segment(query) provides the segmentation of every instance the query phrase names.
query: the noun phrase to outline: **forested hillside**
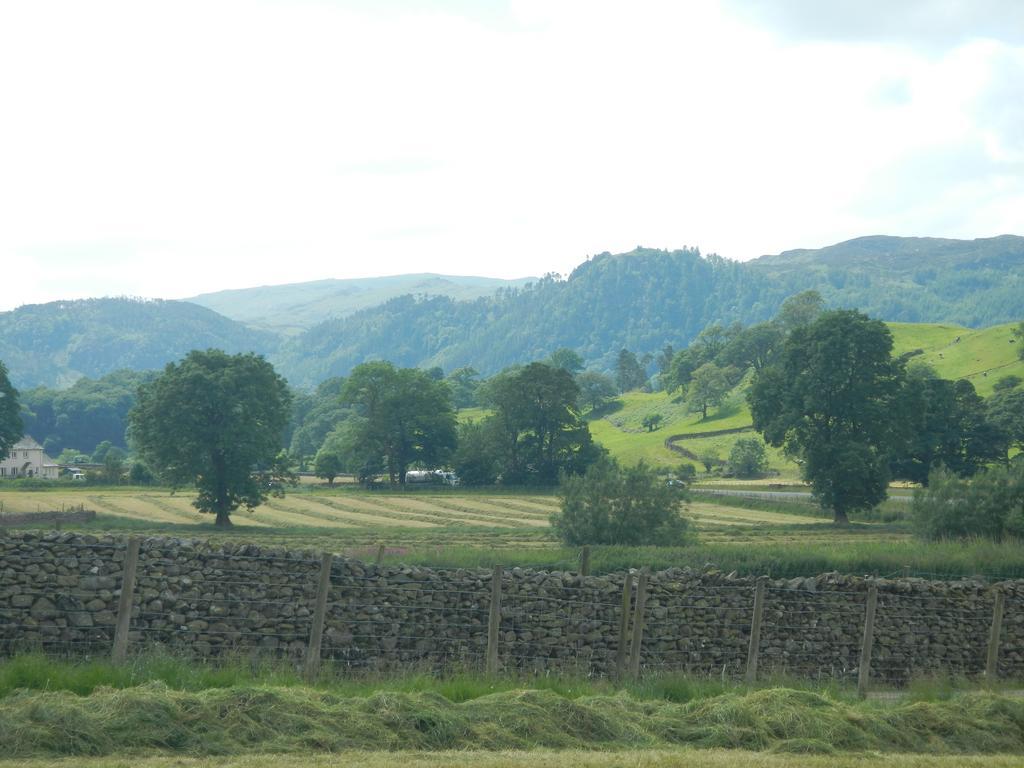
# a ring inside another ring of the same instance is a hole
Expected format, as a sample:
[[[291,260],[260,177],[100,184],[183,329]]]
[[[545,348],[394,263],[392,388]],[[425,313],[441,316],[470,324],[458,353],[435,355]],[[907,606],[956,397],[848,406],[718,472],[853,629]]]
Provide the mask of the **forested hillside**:
[[[276,337],[249,329],[210,310],[186,302],[105,298],[28,305],[0,314],[0,358],[8,367],[12,383],[20,389],[40,385],[66,387],[82,376],[97,378],[119,369],[143,370],[161,368],[168,362],[179,359],[193,349],[219,348],[231,352],[250,351],[267,352],[277,343]]]
[[[418,299],[406,296],[346,318],[326,322],[285,344],[275,359],[293,384],[309,386],[370,359],[387,359],[404,366],[442,366],[446,371],[468,364],[487,375],[513,363],[542,358],[561,346],[576,350],[591,367],[611,369],[618,351],[625,347],[640,354],[656,353],[666,345],[685,346],[709,323],[757,323],[773,315],[786,297],[810,288],[820,290],[829,307],[855,308],[882,319],[912,322],[951,322],[971,326],[1010,322],[1024,316],[1024,237],[1006,236],[972,241],[877,237],[863,238],[816,251],[795,251],[743,264],[685,249],[672,252],[640,248],[622,255],[601,254],[578,266],[565,281],[548,276],[519,290],[506,290],[472,302],[458,302],[442,297]]]
[[[831,308],[856,308],[874,317],[906,322],[945,322],[977,327],[1012,321],[1024,315],[1024,237],[1006,235],[997,237],[969,240],[875,236],[858,238],[821,249],[788,251],[778,255],[762,257],[747,264],[755,275],[761,275],[783,288],[787,295],[811,288],[819,291]]]

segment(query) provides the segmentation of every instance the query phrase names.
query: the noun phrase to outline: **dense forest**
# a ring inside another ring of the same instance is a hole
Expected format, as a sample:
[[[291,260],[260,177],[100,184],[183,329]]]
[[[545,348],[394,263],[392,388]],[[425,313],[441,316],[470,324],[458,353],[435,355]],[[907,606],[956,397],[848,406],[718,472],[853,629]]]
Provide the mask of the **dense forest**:
[[[298,335],[288,337],[265,332],[188,302],[97,299],[26,306],[0,315],[0,354],[16,387],[25,389],[40,385],[65,388],[82,376],[97,378],[120,368],[157,369],[194,349],[219,348],[229,352],[255,351],[266,355],[293,386],[308,390],[369,360],[389,360],[399,366],[440,367],[447,372],[469,365],[486,377],[510,365],[544,358],[560,347],[575,350],[590,369],[613,371],[620,349],[629,349],[641,357],[658,354],[667,345],[682,349],[710,324],[758,323],[774,315],[787,297],[808,289],[818,290],[829,308],[854,308],[889,321],[957,323],[977,327],[1018,320],[1024,315],[1024,237],[1006,236],[968,241],[925,238],[864,237],[818,250],[791,251],[742,263],[688,249],[669,251],[640,248],[626,254],[599,254],[579,266],[566,279],[552,274],[521,287],[506,287],[468,301],[441,295],[403,295],[343,317],[327,320]],[[296,326],[287,312],[309,319],[300,295],[289,292],[292,309],[274,303],[278,327]],[[245,290],[231,293],[234,306],[246,304]],[[309,303],[323,301],[322,293],[314,294]]]
[[[39,305],[28,305],[0,314],[0,359],[7,365],[13,385],[23,389],[39,385],[66,387],[81,377],[97,378],[120,369],[149,370],[161,368],[167,363],[179,359],[193,349],[214,347],[234,352],[246,351],[269,352],[279,343],[274,335],[253,330],[203,307],[184,302],[119,298],[52,302]]]
[[[1014,320],[1024,316],[1024,237],[1005,236],[975,241],[879,237],[862,238],[817,251],[795,251],[742,264],[689,249],[666,251],[639,248],[626,254],[600,254],[576,268],[566,280],[550,275],[519,290],[503,290],[472,302],[459,302],[443,297],[401,297],[343,319],[327,321],[283,345],[274,360],[293,384],[307,387],[332,375],[343,375],[366,359],[386,359],[400,365],[453,369],[470,364],[486,376],[514,363],[539,359],[564,346],[580,353],[590,368],[613,370],[617,353],[625,347],[641,355],[658,353],[667,344],[683,348],[709,324],[756,323],[772,317],[787,297],[808,289],[819,290],[829,308],[855,308],[883,319],[913,322],[951,322],[977,327]]]

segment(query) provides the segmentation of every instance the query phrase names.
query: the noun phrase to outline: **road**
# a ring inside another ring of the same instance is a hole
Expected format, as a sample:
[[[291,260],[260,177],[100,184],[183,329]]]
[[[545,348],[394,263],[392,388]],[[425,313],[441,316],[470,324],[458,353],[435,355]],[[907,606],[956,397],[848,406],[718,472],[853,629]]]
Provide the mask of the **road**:
[[[693,488],[694,492],[702,494],[782,501],[787,500],[809,502],[813,501],[812,494],[808,492],[790,491],[772,491],[710,488],[697,486]],[[888,499],[903,502],[912,502],[912,496],[906,495],[890,495]]]

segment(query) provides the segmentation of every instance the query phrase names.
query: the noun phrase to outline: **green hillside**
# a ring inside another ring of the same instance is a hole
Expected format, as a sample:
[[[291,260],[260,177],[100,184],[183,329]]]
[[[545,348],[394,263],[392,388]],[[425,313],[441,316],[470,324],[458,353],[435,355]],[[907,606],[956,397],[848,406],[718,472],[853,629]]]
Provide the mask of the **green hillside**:
[[[589,424],[594,438],[619,460],[630,464],[642,459],[655,466],[673,467],[689,460],[665,447],[665,440],[671,436],[748,427],[752,422],[745,398],[746,381],[732,392],[722,407],[710,411],[707,420],[702,421],[699,414],[687,413],[685,405],[663,392],[650,393],[632,392],[620,396],[612,405],[591,417]],[[1024,378],[1024,363],[1017,355],[1018,343],[1010,343],[1015,324],[1004,324],[980,330],[974,330],[951,324],[888,323],[893,333],[895,355],[923,350],[909,359],[923,361],[933,366],[941,377],[951,379],[968,378],[982,396],[990,396],[994,384],[1000,377],[1015,374]],[[755,434],[754,432],[677,440],[676,444],[699,456],[711,453],[725,459],[738,438]],[[797,467],[777,450],[768,448],[769,466],[785,477],[797,477]],[[649,414],[660,414],[664,421],[659,429],[649,432],[642,427],[642,420]]]
[[[103,298],[25,305],[8,312],[0,312],[0,358],[7,366],[12,381],[20,390],[39,385],[66,388],[83,376],[95,379],[121,369],[140,371],[158,369],[196,349],[219,348],[231,353],[252,351],[266,353],[275,347],[279,340],[271,334],[254,330],[210,310],[187,302],[120,298]]]
[[[1024,376],[1024,362],[1018,356],[1019,342],[1011,335],[1016,323],[1004,324],[978,330],[951,325],[933,325],[890,323],[898,355],[919,349],[924,352],[912,358],[932,365],[942,378],[953,379],[965,378],[973,383],[977,391],[984,397],[992,394],[993,386],[1001,377],[1009,375]]]

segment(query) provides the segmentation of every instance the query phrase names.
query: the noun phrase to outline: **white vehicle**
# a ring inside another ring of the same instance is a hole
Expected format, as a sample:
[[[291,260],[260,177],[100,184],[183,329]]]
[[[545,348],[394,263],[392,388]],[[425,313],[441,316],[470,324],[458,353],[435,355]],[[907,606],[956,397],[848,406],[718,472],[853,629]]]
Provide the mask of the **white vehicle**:
[[[433,470],[410,470],[405,473],[405,484],[419,484],[442,483],[453,487],[459,485],[459,479],[455,473],[450,471],[437,469]]]

